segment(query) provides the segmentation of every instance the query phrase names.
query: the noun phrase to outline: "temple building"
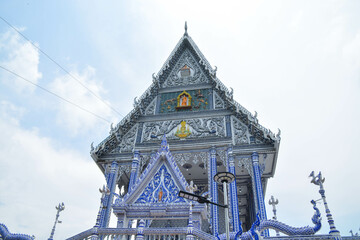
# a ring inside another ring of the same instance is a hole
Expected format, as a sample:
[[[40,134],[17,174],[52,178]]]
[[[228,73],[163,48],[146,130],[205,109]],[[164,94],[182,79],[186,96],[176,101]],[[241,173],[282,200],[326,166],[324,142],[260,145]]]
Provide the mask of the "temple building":
[[[99,191],[102,193],[98,215],[94,217],[94,225],[67,240],[98,240],[106,239],[129,240],[213,240],[234,239],[239,240],[266,239],[283,240],[356,239],[360,240],[360,236],[342,237],[336,227],[327,203],[323,186],[324,179],[321,174],[311,173],[311,183],[319,186],[320,200],[310,202],[308,207],[314,209],[314,215],[308,217],[314,223],[310,226],[298,227],[290,226],[267,216],[265,205],[265,196],[268,179],[274,176],[276,168],[280,142],[280,129],[276,134],[259,123],[257,113],[253,114],[233,99],[233,89],[229,89],[217,78],[217,67],[213,68],[189,35],[185,23],[185,32],[157,74],[153,74],[150,85],[140,98],[134,98],[134,108],[115,126],[111,125],[110,135],[95,147],[91,145],[90,155],[104,175],[107,184]],[[31,240],[35,237],[22,234],[11,234],[4,224],[0,224],[0,240],[10,239]],[[316,202],[321,200],[327,216],[321,216]],[[57,217],[50,240],[52,239],[59,212],[64,209],[64,204],[59,204]],[[329,234],[317,234],[321,227],[329,228]],[[218,181],[220,174],[225,174],[231,181]],[[116,227],[109,227],[110,217],[116,219]],[[269,229],[277,231],[275,236],[269,235]],[[277,201],[271,198],[270,203],[274,206]]]
[[[259,124],[257,116],[246,109],[233,98],[233,89],[228,89],[217,77],[217,69],[212,67],[189,35],[185,25],[185,32],[158,73],[153,75],[151,84],[138,100],[135,97],[133,110],[116,125],[111,127],[110,135],[95,147],[91,146],[91,156],[106,178],[106,185],[103,189],[100,207],[95,226],[68,239],[226,239],[225,211],[228,211],[230,239],[242,239],[281,238],[277,236],[269,236],[269,229],[274,229],[283,233],[282,239],[341,239],[339,232],[335,230],[328,235],[314,235],[321,227],[321,217],[314,201],[313,206],[315,212],[312,218],[314,226],[296,228],[268,218],[264,200],[268,179],[274,176],[280,144],[280,130],[276,134]],[[235,180],[228,184],[228,203],[224,202],[224,187],[213,179],[218,172],[230,172],[235,176]],[[179,191],[187,191],[217,204],[203,204],[179,196]],[[116,228],[109,228],[110,217],[116,218]],[[228,205],[227,209],[217,205]]]

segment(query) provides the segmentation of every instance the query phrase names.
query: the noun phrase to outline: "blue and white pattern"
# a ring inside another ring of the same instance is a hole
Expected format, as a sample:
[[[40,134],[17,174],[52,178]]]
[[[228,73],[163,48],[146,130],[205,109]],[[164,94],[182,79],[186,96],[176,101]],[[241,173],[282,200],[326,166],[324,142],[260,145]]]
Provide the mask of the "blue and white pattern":
[[[292,227],[278,221],[274,220],[260,220],[259,229],[261,232],[265,229],[272,229],[277,230],[285,234],[290,236],[299,235],[313,235],[320,230],[321,226],[321,215],[319,210],[316,206],[316,203],[313,199],[311,202],[313,205],[313,209],[315,210],[314,214],[312,218],[312,222],[316,225],[314,226],[296,227]]]
[[[180,189],[185,190],[189,186],[185,178],[181,172],[169,149],[168,143],[167,142],[166,135],[164,135],[161,142],[161,146],[157,153],[153,155],[149,163],[145,169],[141,174],[139,178],[137,178],[135,184],[130,188],[128,193],[123,197],[123,203],[129,203],[130,199],[132,199],[132,196],[135,196],[135,189],[141,189],[140,185],[144,184],[148,181],[148,177],[151,176],[153,171],[158,171],[160,165],[164,163],[169,167],[174,177],[178,181],[178,185]],[[163,163],[161,159],[166,159]]]
[[[258,240],[260,233],[268,229],[277,230],[289,236],[304,236],[313,235],[320,230],[321,226],[321,215],[319,210],[316,206],[316,202],[312,199],[313,208],[315,212],[312,218],[312,222],[316,225],[312,227],[311,226],[301,227],[294,227],[290,226],[278,221],[274,220],[262,220],[259,213],[256,215],[256,219],[249,231],[245,232],[240,231],[234,235],[234,231],[231,235],[231,239],[242,240],[250,240],[254,239]],[[218,236],[221,240],[225,239],[225,234]]]
[[[30,236],[25,234],[18,234],[10,233],[8,229],[5,224],[0,223],[0,239],[7,239],[12,240],[10,239],[17,240],[32,240],[36,238],[34,236]]]
[[[179,187],[175,183],[175,182],[164,163],[159,169],[142,193],[135,203],[154,203],[161,202],[172,203],[176,203],[185,202],[184,198],[178,197]]]

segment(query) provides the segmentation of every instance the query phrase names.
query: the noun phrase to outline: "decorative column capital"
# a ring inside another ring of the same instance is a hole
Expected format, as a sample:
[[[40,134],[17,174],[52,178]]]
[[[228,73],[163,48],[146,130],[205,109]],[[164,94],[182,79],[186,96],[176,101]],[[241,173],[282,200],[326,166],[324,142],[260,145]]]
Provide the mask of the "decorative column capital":
[[[232,147],[234,147],[230,144],[229,146],[228,144],[227,153],[232,155],[233,154],[233,150]]]
[[[235,164],[233,152],[231,147],[230,146],[227,150],[227,155],[228,165],[230,168],[235,166]]]
[[[137,171],[138,166],[140,162],[140,154],[138,150],[134,150],[134,153],[132,163],[132,171]]]
[[[214,146],[213,145],[210,149],[210,153],[211,155],[215,155],[216,153],[216,147]]]
[[[259,154],[257,152],[253,152],[251,155],[251,158],[253,162],[259,162]]]
[[[115,173],[117,171],[118,163],[116,160],[114,160],[111,165],[111,170],[110,171],[111,173]]]
[[[134,150],[134,152],[133,161],[137,161],[135,160],[139,161],[140,157],[140,152],[138,150]]]

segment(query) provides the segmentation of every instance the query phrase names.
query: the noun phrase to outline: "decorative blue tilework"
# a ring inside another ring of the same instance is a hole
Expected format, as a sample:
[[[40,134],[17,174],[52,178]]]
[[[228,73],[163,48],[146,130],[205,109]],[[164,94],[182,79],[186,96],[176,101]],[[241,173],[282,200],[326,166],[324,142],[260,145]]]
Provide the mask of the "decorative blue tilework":
[[[164,163],[159,169],[142,193],[135,203],[154,203],[161,202],[172,203],[176,203],[185,202],[184,198],[178,196],[179,188],[175,183],[175,182]]]

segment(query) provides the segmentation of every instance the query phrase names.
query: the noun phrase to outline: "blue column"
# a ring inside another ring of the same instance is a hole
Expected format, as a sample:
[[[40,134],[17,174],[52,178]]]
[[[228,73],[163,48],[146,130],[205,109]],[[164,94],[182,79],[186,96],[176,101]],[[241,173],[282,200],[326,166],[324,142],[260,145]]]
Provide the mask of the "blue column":
[[[103,202],[103,207],[102,212],[100,218],[100,222],[99,226],[104,228],[108,227],[111,213],[111,205],[113,201],[113,192],[115,191],[117,175],[118,171],[118,163],[114,160],[111,165],[110,171],[107,171],[106,176],[106,180],[108,189],[110,190],[110,194],[105,196]]]
[[[236,184],[236,178],[231,184],[230,182],[229,191],[230,197],[229,202],[231,207],[232,219],[233,229],[234,233],[239,231],[241,226],[241,222],[239,219],[239,215],[238,200]],[[227,155],[228,171],[236,176],[235,169],[234,157],[233,156],[232,147],[227,148]],[[227,210],[226,208],[225,211]]]
[[[128,188],[128,192],[130,192],[131,189],[135,183],[138,176],[139,168],[140,155],[138,150],[135,150],[134,152],[134,156],[133,158],[131,172],[129,184]]]
[[[216,151],[215,147],[212,147],[210,151],[209,168],[210,169],[209,176],[211,198],[213,202],[218,203],[218,189],[217,184],[214,180],[214,176],[215,176],[217,172],[216,155]],[[213,234],[214,236],[218,236],[219,232],[218,221],[219,221],[218,216],[218,206],[212,205],[211,206],[211,222]]]
[[[144,235],[143,231],[144,233],[145,224],[145,220],[141,219],[139,222],[137,229],[136,240],[142,240],[144,239]]]
[[[257,152],[253,152],[251,156],[253,169],[254,177],[255,189],[256,197],[255,195],[258,205],[258,210],[261,219],[265,220],[267,219],[263,191],[261,179],[261,173],[259,163],[259,156]],[[265,237],[269,236],[269,232],[270,231],[266,230],[263,232]]]

